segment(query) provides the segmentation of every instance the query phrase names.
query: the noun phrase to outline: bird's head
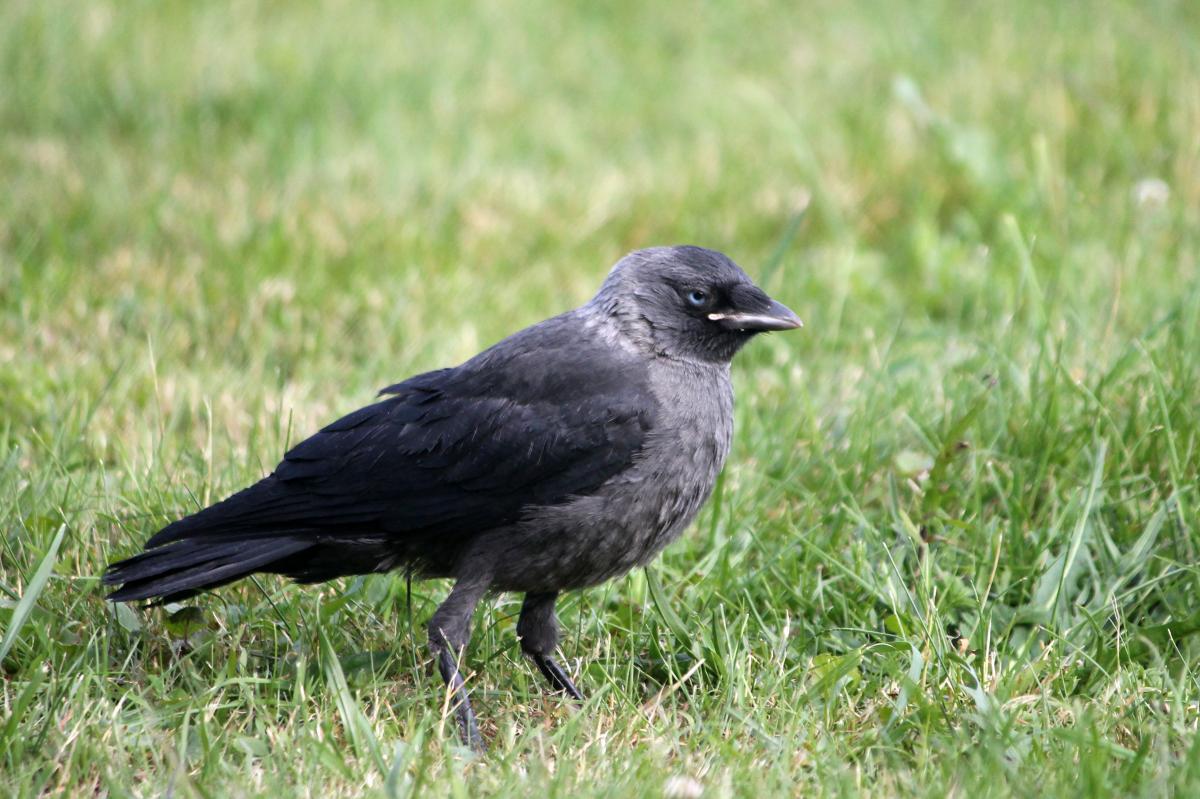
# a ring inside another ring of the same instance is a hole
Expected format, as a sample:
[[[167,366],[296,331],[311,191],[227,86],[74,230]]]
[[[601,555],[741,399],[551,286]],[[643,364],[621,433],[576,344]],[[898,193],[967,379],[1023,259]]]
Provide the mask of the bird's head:
[[[803,323],[790,309],[765,294],[735,262],[720,252],[692,246],[646,248],[632,253],[617,262],[589,307],[614,319],[627,336],[665,356],[727,364],[744,344],[758,333],[799,328]]]

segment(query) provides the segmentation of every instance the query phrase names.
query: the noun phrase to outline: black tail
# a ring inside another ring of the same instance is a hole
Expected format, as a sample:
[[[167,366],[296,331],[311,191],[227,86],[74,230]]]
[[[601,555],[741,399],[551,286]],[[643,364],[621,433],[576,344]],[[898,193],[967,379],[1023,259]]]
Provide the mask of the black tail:
[[[155,548],[109,566],[103,577],[103,584],[123,586],[106,597],[113,601],[132,601],[155,598],[155,604],[178,601],[234,581],[259,571],[273,571],[272,566],[316,545],[314,541],[277,536],[259,538],[221,539],[186,539]]]
[[[224,500],[167,525],[147,541],[145,552],[108,566],[102,583],[121,586],[107,597],[115,602],[154,599],[156,604],[181,600],[259,572],[283,574],[301,582],[318,582],[349,574],[363,574],[392,568],[404,561],[396,543],[379,533],[377,510],[348,501],[331,501],[308,490],[270,476]]]

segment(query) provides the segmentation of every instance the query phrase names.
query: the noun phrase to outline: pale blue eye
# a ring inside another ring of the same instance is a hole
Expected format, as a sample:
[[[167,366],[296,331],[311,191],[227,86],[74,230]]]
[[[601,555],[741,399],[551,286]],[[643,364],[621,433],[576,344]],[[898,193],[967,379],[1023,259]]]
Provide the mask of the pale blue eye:
[[[708,303],[709,295],[704,290],[694,289],[687,293],[687,300],[693,307],[703,307]]]

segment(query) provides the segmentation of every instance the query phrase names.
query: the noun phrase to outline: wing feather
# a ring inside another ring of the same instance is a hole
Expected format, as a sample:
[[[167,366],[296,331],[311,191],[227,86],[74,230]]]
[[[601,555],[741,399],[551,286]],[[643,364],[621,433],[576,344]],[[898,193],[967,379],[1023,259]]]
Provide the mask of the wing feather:
[[[526,507],[557,504],[593,490],[630,465],[653,426],[656,406],[645,379],[645,366],[590,339],[580,342],[560,317],[516,335],[459,367],[422,374],[384,390],[385,399],[348,414],[292,448],[269,477],[219,503],[164,528],[148,542],[148,547],[193,537],[260,537],[265,534],[317,537],[384,535],[390,538],[467,535],[516,520]]]

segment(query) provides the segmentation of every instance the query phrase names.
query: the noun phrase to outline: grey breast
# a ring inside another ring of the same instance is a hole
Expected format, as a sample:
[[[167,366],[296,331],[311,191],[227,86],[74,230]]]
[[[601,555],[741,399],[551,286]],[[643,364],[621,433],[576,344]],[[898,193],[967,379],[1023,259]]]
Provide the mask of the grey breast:
[[[647,493],[657,501],[657,514],[646,521],[647,531],[639,564],[646,562],[678,535],[693,519],[710,494],[730,449],[733,427],[733,397],[728,365],[697,364],[688,362],[672,362],[669,368],[660,369],[650,382],[661,409],[663,431],[645,465],[654,472],[659,489]]]
[[[648,562],[687,527],[710,494],[730,448],[733,424],[732,389],[727,366],[666,361],[654,368],[650,386],[659,405],[656,426],[634,464],[591,495],[553,506],[533,509],[518,525],[497,534],[494,563],[494,586],[502,590],[546,591],[593,586]]]

